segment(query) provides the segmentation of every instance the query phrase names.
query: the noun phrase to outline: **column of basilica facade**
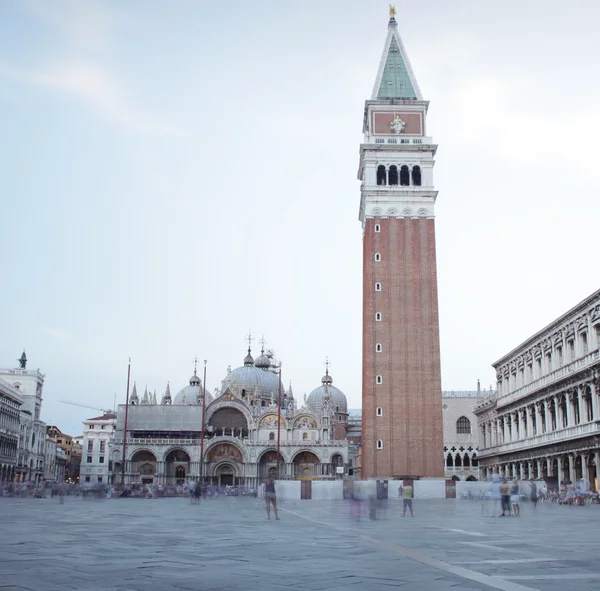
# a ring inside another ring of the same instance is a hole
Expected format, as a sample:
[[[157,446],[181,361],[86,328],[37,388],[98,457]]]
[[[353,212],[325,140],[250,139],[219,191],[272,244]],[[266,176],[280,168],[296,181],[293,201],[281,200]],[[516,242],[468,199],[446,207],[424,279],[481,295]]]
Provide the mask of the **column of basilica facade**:
[[[474,409],[478,420],[480,451],[479,459],[483,478],[497,473],[508,477],[545,479],[551,487],[565,480],[576,481],[584,477],[591,488],[598,490],[600,452],[600,289],[492,365],[497,371],[498,391],[485,399]]]

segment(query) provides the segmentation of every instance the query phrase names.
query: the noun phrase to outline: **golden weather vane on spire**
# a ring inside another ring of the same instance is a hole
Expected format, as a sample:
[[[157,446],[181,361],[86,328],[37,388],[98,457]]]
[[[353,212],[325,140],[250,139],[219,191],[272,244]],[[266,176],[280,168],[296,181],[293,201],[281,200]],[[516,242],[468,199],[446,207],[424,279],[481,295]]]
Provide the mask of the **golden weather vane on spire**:
[[[390,19],[396,18],[395,17],[397,10],[395,5],[389,4],[389,13]]]

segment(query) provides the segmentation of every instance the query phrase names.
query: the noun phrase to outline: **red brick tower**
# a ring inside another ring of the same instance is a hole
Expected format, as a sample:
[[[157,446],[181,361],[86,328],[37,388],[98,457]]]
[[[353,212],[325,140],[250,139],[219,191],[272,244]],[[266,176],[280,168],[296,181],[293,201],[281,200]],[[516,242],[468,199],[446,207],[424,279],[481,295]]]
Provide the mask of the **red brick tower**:
[[[437,195],[433,185],[434,157],[437,147],[426,134],[426,116],[429,103],[423,99],[398,32],[396,20],[392,12],[382,58],[371,99],[366,101],[363,126],[364,142],[360,149],[361,202],[359,216],[364,231],[363,274],[363,361],[362,478],[419,477],[444,477],[438,306],[434,214],[434,206]]]

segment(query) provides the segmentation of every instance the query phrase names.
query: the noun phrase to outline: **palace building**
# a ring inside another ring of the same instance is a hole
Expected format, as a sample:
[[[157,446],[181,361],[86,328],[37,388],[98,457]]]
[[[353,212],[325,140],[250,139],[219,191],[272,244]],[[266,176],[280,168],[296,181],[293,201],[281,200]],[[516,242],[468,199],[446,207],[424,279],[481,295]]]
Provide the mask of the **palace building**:
[[[480,449],[479,458],[483,478],[498,473],[509,477],[545,479],[549,486],[555,486],[566,480],[574,482],[584,477],[589,486],[598,490],[600,456],[600,289],[492,364],[497,373],[498,391],[482,400],[474,410],[478,421]]]
[[[433,182],[434,158],[437,148],[428,134],[426,120],[429,103],[423,98],[399,33],[394,8],[391,8],[387,36],[372,95],[365,103],[363,123],[364,140],[360,147],[359,179],[362,183],[359,216],[363,230],[363,335],[362,432],[361,466],[363,478],[401,478],[444,477],[441,383],[434,208],[437,195]]]
[[[255,360],[249,349],[241,367],[228,371],[219,388],[211,395],[201,382],[196,370],[186,386],[172,397],[169,383],[159,403],[156,392],[149,394],[147,387],[140,398],[134,383],[129,406],[119,405],[114,439],[108,445],[110,457],[109,476],[113,483],[138,484],[175,485],[197,480],[204,480],[221,486],[232,485],[256,486],[270,474],[283,479],[323,479],[342,478],[348,471],[348,443],[346,433],[348,412],[346,396],[335,386],[327,368],[320,384],[298,405],[290,386],[286,391],[280,381],[278,367],[271,353],[263,351]],[[127,427],[125,436],[125,417],[127,413]]]

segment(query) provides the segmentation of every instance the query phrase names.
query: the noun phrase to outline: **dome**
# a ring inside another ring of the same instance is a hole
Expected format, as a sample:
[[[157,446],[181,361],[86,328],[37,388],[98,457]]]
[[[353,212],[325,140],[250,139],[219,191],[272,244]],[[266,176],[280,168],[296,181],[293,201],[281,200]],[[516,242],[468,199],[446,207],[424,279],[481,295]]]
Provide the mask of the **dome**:
[[[272,395],[277,397],[279,390],[279,376],[273,372],[253,366],[244,365],[231,371],[227,378],[232,388],[237,390],[237,394],[241,396],[242,390],[245,390],[247,395],[254,396],[255,391],[260,399],[270,399]]]
[[[271,362],[270,358],[266,355],[265,356],[264,351],[261,351],[261,354],[254,362],[255,367],[263,369],[269,369],[271,366]]]
[[[332,385],[333,381],[331,377],[328,373],[322,379],[322,385],[312,391],[307,398],[307,405],[312,412],[318,416],[322,415],[323,400],[328,393],[331,400],[331,407],[333,411],[338,412],[347,413],[347,400],[345,394],[340,390]]]
[[[189,386],[185,387],[178,392],[173,400],[173,405],[180,405],[184,404],[189,405],[193,405],[198,404],[198,399],[200,395],[200,388],[201,382],[196,373],[189,379]],[[205,389],[206,402],[210,403],[213,399],[209,392]]]

